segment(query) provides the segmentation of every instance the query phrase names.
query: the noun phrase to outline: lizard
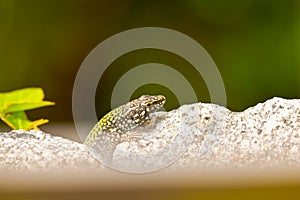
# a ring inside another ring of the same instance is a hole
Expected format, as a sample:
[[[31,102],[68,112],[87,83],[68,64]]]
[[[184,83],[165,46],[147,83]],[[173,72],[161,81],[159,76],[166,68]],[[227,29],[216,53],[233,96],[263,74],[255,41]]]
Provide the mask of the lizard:
[[[143,95],[138,98],[131,101],[114,109],[102,117],[94,126],[87,136],[85,140],[84,144],[96,150],[97,154],[100,154],[101,160],[105,161],[106,163],[111,164],[113,153],[117,145],[121,143],[127,141],[129,141],[133,138],[127,133],[146,123],[150,121],[149,115],[154,112],[160,109],[166,102],[166,98],[162,95],[158,95],[154,96],[150,95]]]

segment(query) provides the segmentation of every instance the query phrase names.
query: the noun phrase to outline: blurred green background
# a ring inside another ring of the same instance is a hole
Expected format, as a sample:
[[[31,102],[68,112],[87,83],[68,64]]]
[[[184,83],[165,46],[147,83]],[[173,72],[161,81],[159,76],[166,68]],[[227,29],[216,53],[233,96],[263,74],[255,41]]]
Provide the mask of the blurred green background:
[[[298,55],[300,51],[300,5],[299,1],[246,0],[242,1],[234,0],[225,1],[189,0],[156,1],[126,0],[99,1],[93,0],[36,1],[32,0],[0,0],[0,92],[32,86],[42,87],[46,93],[46,99],[56,101],[56,106],[29,112],[31,118],[45,117],[51,120],[49,125],[64,122],[72,123],[72,87],[78,69],[89,52],[102,41],[115,34],[133,28],[150,26],[163,27],[179,31],[193,38],[205,48],[217,65],[224,81],[227,94],[227,106],[234,111],[240,111],[274,96],[278,96],[286,98],[300,98],[300,59]],[[101,80],[96,98],[98,115],[100,117],[109,110],[109,102],[112,85],[117,81],[120,74],[113,75],[118,68],[129,69],[135,65],[150,62],[156,62],[166,64],[175,68],[184,73],[186,68],[183,60],[169,53],[158,50],[142,50],[124,55],[115,61]],[[197,96],[199,101],[207,102],[211,101],[205,85],[199,78],[198,89],[201,94]],[[167,89],[153,85],[141,87],[134,95],[138,95],[147,91],[151,93],[158,90],[168,93]],[[176,106],[177,99],[170,99],[168,105],[168,110]]]

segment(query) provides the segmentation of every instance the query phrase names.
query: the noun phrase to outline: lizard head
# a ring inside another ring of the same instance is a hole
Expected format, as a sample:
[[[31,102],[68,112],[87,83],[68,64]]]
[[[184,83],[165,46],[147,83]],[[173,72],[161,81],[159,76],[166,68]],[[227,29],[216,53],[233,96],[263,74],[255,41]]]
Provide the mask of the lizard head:
[[[144,95],[140,97],[139,98],[125,104],[125,107],[127,111],[126,116],[126,118],[127,124],[131,124],[131,128],[141,125],[146,121],[149,119],[149,114],[154,112],[161,108],[164,104],[166,102],[166,98],[164,96],[160,95],[153,96],[149,95]]]
[[[166,99],[164,96],[160,95],[153,96],[149,95],[143,95],[137,99],[133,100],[134,101],[129,102],[129,106],[134,109],[138,109],[141,108],[147,113],[152,113],[156,111],[162,107],[166,101]]]

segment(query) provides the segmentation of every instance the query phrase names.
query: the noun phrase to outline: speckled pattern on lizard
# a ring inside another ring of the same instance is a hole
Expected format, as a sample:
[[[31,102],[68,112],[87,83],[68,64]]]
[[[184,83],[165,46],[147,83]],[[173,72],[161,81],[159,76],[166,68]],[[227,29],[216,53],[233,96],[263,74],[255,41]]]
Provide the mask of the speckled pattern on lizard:
[[[154,112],[161,108],[164,104],[166,100],[165,96],[160,95],[152,96],[148,95],[144,95],[136,99],[114,109],[108,113],[102,118],[99,121],[92,129],[89,133],[85,140],[85,144],[90,147],[96,150],[97,154],[100,154],[101,159],[106,162],[111,162],[112,156],[117,144],[127,141],[129,141],[132,139],[127,133],[133,130],[142,125],[147,121],[150,120],[149,114]]]

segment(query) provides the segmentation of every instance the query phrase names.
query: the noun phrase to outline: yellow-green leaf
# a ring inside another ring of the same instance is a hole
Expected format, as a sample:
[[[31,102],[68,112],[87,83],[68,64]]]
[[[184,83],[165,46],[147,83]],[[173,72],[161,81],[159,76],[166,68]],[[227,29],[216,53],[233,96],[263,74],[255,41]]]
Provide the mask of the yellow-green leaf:
[[[19,104],[31,102],[38,102],[42,101],[44,97],[44,93],[42,89],[40,88],[26,88],[24,89],[19,89],[14,91],[2,93],[0,93],[0,110],[3,109],[4,109],[10,104]]]
[[[15,112],[29,110],[41,107],[47,106],[54,105],[54,103],[49,101],[40,101],[42,102],[22,103],[18,103],[8,104],[8,106],[2,111],[5,113]]]
[[[30,119],[29,121],[25,113],[25,112],[20,111],[22,112],[16,112],[7,114],[1,117],[3,121],[7,123],[12,129],[21,129],[28,130],[27,127],[30,127],[31,123]]]
[[[44,101],[44,91],[40,88],[24,88],[26,89],[21,89],[9,92],[4,93],[0,93],[0,119],[3,121],[13,129],[23,129],[27,130],[34,129],[38,129],[38,125],[39,126],[48,122],[47,118],[34,121],[30,121],[27,117],[24,111],[41,107],[47,106],[54,105],[54,102]]]

